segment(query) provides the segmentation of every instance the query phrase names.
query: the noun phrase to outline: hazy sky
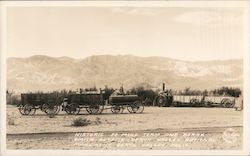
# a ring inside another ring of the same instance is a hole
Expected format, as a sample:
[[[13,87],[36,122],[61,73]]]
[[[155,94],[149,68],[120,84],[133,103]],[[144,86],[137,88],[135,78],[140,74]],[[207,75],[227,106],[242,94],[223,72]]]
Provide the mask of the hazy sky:
[[[106,8],[96,7],[10,7],[7,13],[7,27],[8,57],[12,56],[17,57],[26,57],[34,55],[67,56],[77,58],[83,58],[92,55],[101,55],[106,54],[121,55],[125,54],[141,56],[162,56],[185,60],[203,60],[243,58],[243,10],[240,8],[182,8],[178,7],[174,8],[146,8],[110,7]]]

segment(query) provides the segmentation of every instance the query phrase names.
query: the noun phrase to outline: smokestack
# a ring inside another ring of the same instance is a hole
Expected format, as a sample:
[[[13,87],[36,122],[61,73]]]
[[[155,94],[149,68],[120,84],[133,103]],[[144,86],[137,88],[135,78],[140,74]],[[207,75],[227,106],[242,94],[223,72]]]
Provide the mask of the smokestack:
[[[165,91],[165,83],[163,83],[163,91]]]

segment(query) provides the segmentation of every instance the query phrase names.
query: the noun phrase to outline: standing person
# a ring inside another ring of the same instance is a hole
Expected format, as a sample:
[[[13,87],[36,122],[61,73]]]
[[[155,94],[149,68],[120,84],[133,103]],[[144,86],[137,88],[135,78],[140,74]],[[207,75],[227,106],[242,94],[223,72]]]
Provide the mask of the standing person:
[[[122,85],[119,91],[120,91],[120,94],[124,95],[124,90]]]

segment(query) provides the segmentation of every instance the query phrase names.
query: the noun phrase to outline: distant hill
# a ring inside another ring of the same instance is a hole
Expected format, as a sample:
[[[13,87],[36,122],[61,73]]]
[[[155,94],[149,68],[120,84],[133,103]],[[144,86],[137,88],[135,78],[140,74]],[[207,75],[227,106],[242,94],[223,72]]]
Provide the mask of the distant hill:
[[[106,85],[110,87],[118,88],[123,84],[124,88],[129,89],[129,88],[142,85],[148,88],[160,88],[162,83],[165,82],[168,88],[177,89],[182,89],[186,87],[190,87],[196,89],[211,89],[223,86],[231,86],[242,87],[243,81],[243,60],[227,60],[205,61],[194,62],[178,60],[162,57],[140,57],[128,55],[121,55],[117,56],[109,55],[104,55],[92,56],[82,59],[75,59],[68,57],[61,57],[57,58],[39,55],[26,58],[8,58],[7,63],[7,87],[16,91],[34,91],[41,90],[45,91],[50,90],[65,89],[75,89],[81,87],[83,88],[96,86],[98,88],[102,88]]]

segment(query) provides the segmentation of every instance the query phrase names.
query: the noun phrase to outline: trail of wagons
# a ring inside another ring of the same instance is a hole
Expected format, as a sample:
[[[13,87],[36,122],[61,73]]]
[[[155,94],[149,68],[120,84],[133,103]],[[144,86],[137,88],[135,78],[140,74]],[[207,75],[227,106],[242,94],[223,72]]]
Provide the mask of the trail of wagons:
[[[39,108],[43,112],[50,115],[54,115],[58,114],[60,110],[64,111],[68,114],[79,114],[81,110],[85,109],[87,113],[92,114],[101,114],[105,110],[111,110],[111,112],[115,114],[122,113],[126,110],[130,113],[142,113],[144,110],[144,106],[147,100],[143,100],[137,95],[128,95],[123,93],[123,90],[119,92],[115,91],[111,95],[107,95],[103,89],[99,91],[92,91],[76,93],[60,93],[56,92],[50,93],[31,93],[21,94],[21,103],[19,106],[19,112],[23,115],[34,115]],[[235,105],[237,98],[228,96],[198,96],[176,95],[172,95],[170,90],[165,91],[163,86],[163,91],[155,98],[153,104],[154,106],[165,107],[173,106],[176,107],[180,106],[203,107],[210,107],[214,106],[228,108],[233,108],[241,110],[243,109],[243,101],[240,102],[241,106]]]
[[[232,108],[235,106],[235,102],[236,98],[235,97],[225,96],[213,96],[195,95],[173,95],[167,91],[161,93],[156,97],[155,101],[155,105],[157,106],[164,107],[174,106],[175,107],[185,106],[196,107],[211,107],[215,106],[217,107]]]
[[[122,113],[126,109],[130,113],[142,113],[144,109],[143,102],[137,95],[133,95],[119,94],[115,92],[108,97],[108,98],[104,96],[103,91],[104,90],[100,90],[100,92],[96,92],[70,93],[65,94],[55,93],[33,93],[21,94],[21,104],[19,107],[19,112],[23,115],[34,115],[38,109],[45,113],[50,115],[54,115],[58,114],[60,110],[64,111],[68,114],[75,114],[75,115],[79,114],[82,109],[84,109],[90,114],[100,114],[106,109],[110,109],[113,114]]]

